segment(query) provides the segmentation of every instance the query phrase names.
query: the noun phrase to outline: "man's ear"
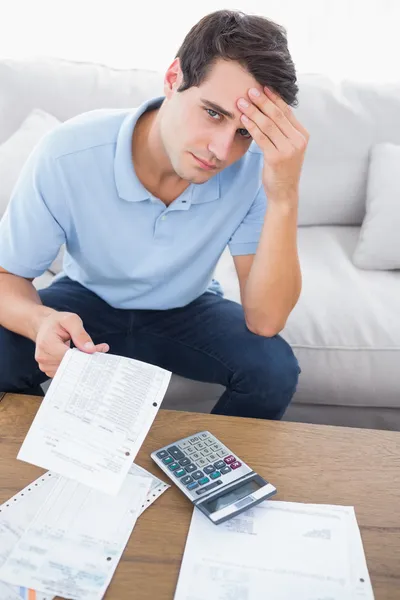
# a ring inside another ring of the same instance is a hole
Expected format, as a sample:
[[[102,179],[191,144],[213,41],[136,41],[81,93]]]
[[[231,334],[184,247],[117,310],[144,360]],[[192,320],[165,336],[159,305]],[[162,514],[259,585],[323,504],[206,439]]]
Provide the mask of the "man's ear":
[[[183,76],[180,65],[180,59],[176,57],[167,70],[165,75],[164,82],[164,92],[166,97],[169,98],[175,93],[180,86],[183,80]]]

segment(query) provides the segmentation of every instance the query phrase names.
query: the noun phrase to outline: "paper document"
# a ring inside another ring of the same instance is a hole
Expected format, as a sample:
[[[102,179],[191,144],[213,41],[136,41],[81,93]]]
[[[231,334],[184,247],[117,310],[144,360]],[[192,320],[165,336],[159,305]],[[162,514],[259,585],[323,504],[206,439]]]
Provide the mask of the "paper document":
[[[170,381],[171,373],[156,366],[131,359],[105,353],[86,354],[73,348],[66,353],[30,428],[18,454],[18,459],[34,464],[109,494],[117,494],[128,471],[159,409]]]
[[[80,600],[100,600],[104,595],[140,512],[151,485],[151,478],[135,474],[134,470],[129,472],[118,495],[114,496],[94,490],[80,483],[61,477],[57,480],[46,500],[0,569],[0,580],[10,584],[33,588],[51,596],[58,595],[66,598]]]
[[[373,595],[359,531],[353,507],[312,505],[288,502],[266,501],[228,521],[216,526],[195,507],[193,514],[174,600],[294,600],[373,600]]]
[[[27,486],[7,501],[0,505],[0,568],[6,560],[29,525],[52,491],[56,483],[62,477],[51,472],[47,472]],[[150,487],[139,509],[140,515],[163,493],[171,486],[165,483],[138,465],[132,464],[129,474],[138,475],[148,479]],[[50,600],[54,597],[49,594],[43,594],[27,588],[13,585],[0,581],[0,600]]]
[[[47,496],[53,488],[57,478],[52,478],[50,474],[46,474],[39,478],[21,492],[11,498],[0,506],[0,567],[3,565],[14,547],[46,499]],[[0,581],[0,596],[1,600],[21,600],[21,598],[28,600],[51,600],[54,595],[44,594],[23,588],[19,585],[15,586]]]

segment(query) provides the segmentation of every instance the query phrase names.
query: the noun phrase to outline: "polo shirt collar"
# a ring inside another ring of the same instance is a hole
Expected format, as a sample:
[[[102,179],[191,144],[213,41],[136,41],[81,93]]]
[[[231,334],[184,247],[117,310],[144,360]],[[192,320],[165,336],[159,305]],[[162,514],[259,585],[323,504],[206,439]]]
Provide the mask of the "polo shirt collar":
[[[134,128],[140,116],[147,110],[160,107],[165,98],[163,95],[146,101],[133,113],[129,113],[123,121],[117,136],[114,164],[114,173],[116,186],[119,197],[127,201],[139,201],[150,199],[151,195],[138,178],[135,172],[132,160],[132,136]],[[220,197],[220,174],[218,173],[203,184],[191,184],[184,193],[187,200],[184,208],[189,208],[191,204],[199,204],[215,200]]]
[[[135,173],[132,160],[132,136],[134,128],[139,118],[145,111],[154,108],[158,108],[162,103],[165,97],[157,97],[144,102],[140,106],[135,112],[128,114],[122,123],[117,137],[114,164],[114,171],[115,181],[119,197],[128,201],[140,201],[150,198],[150,194],[142,184]]]

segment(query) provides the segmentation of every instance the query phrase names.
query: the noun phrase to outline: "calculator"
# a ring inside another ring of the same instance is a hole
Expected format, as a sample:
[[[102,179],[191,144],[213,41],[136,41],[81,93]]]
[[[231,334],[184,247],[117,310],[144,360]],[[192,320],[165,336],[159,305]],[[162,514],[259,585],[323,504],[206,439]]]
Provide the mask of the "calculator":
[[[215,524],[221,523],[256,505],[275,494],[277,490],[274,486],[252,470],[245,462],[238,457],[217,438],[208,431],[202,431],[189,437],[184,438],[151,453],[151,457],[156,463],[191,501],[200,510]]]

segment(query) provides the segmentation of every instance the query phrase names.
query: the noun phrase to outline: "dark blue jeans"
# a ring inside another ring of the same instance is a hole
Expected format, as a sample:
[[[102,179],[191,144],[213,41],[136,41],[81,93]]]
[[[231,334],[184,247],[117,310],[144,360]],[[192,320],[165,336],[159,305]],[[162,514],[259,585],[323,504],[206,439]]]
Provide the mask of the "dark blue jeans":
[[[78,283],[64,277],[39,293],[43,304],[57,310],[76,313],[81,317],[85,328],[95,343],[107,342],[111,353],[129,357],[154,364],[186,378],[201,381],[221,384],[227,388],[211,411],[216,414],[271,419],[281,419],[295,391],[300,370],[296,359],[289,345],[278,335],[268,338],[253,334],[246,326],[242,306],[208,291],[185,307],[166,310],[125,310],[113,308],[99,297]],[[39,368],[34,358],[35,344],[28,339],[0,327],[0,391],[40,394],[40,384],[49,379]]]

